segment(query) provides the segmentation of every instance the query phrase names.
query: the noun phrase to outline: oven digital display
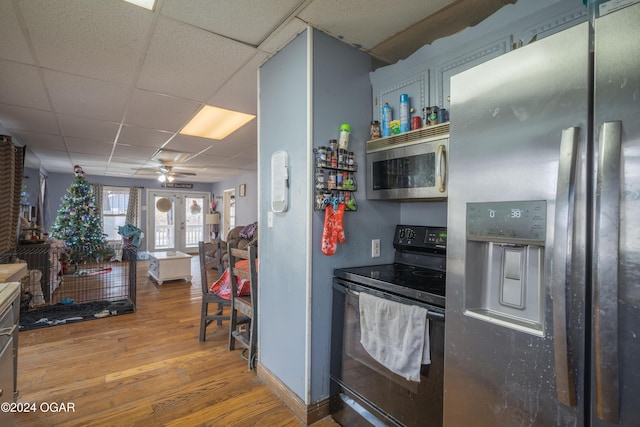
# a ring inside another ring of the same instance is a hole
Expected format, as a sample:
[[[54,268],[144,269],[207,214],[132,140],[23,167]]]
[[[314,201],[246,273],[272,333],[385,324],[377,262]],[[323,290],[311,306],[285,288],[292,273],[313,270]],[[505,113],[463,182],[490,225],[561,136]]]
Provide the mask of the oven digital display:
[[[396,235],[394,241],[394,247],[402,246],[406,248],[419,249],[438,248],[442,249],[446,248],[447,236],[446,228],[442,227],[430,227],[410,225],[398,225],[396,228]]]
[[[468,203],[466,215],[467,219],[467,237],[472,240],[492,240],[493,238],[522,240],[544,242],[546,237],[546,201],[520,201],[498,202]]]

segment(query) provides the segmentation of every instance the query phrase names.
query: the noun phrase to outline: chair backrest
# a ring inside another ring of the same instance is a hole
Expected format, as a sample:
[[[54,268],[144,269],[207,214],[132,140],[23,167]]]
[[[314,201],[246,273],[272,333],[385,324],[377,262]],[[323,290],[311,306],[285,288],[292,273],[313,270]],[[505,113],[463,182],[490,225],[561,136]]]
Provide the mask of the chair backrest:
[[[231,287],[232,295],[237,295],[237,278],[248,280],[250,284],[251,302],[254,306],[257,301],[257,292],[258,280],[256,258],[257,248],[252,245],[243,250],[243,249],[234,248],[230,243],[228,246],[228,252],[230,256]],[[240,259],[247,259],[249,268],[246,270],[234,267]]]
[[[213,282],[213,278],[209,277],[210,272],[214,271],[218,272],[217,268],[219,264],[219,260],[218,253],[220,249],[220,240],[216,240],[208,243],[201,241],[199,243],[199,258],[202,290],[203,294],[207,293],[210,287]]]

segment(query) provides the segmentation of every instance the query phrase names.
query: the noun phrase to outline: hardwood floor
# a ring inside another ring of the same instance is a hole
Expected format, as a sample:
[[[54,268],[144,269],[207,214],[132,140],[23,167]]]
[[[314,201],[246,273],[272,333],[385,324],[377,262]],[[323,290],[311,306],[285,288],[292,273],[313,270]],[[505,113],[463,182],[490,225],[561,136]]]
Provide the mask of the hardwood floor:
[[[206,343],[198,342],[201,293],[199,278],[198,259],[195,255],[192,261],[193,281],[169,281],[160,286],[147,276],[148,261],[138,262],[137,309],[135,313],[19,333],[18,386],[20,393],[19,404],[35,403],[36,412],[15,414],[0,425],[31,426],[298,426],[303,425],[271,391],[249,370],[239,350],[231,352],[227,350],[228,324],[208,326]],[[64,412],[45,411],[50,404],[73,406],[73,411]],[[338,425],[327,418],[317,423],[313,427]]]

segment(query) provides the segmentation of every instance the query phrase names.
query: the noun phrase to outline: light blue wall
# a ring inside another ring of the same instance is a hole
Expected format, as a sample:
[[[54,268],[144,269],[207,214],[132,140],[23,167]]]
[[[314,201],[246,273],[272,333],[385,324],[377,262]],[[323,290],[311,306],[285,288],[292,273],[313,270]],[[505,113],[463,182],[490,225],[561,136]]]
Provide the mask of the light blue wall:
[[[305,31],[262,66],[259,71],[259,206],[260,291],[259,296],[259,362],[274,374],[304,401],[306,386],[306,355],[308,298],[306,285],[307,279],[306,259],[308,247],[306,235],[307,225],[307,186],[309,182],[307,171],[307,159],[309,150],[307,132],[307,32]],[[287,212],[273,214],[273,227],[267,227],[267,214],[270,210],[271,169],[270,165],[272,152],[285,150],[289,157],[289,208]]]
[[[236,199],[236,225],[246,225],[257,221],[258,217],[258,197],[257,172],[249,173],[248,174],[211,184],[211,191],[216,200],[216,210],[222,214],[224,210],[223,201],[223,194],[224,190],[235,189]],[[240,197],[239,186],[246,183],[246,197]]]
[[[243,225],[257,221],[257,171],[219,183],[210,184],[206,183],[194,183],[192,191],[205,192],[221,197],[224,189],[236,188],[236,224]],[[48,211],[52,222],[56,219],[61,200],[74,179],[73,174],[53,173],[48,173],[49,203]],[[162,185],[155,179],[126,178],[95,176],[86,176],[87,180],[92,183],[100,183],[106,185],[120,186],[124,187],[137,186],[142,188],[141,205],[145,208],[147,200],[146,189],[162,189]],[[29,180],[25,180],[31,198],[35,204],[36,197],[38,170],[32,169],[26,169],[25,174],[29,176]],[[146,209],[141,211],[141,229],[146,232]],[[246,184],[246,197],[239,197],[239,184]],[[146,250],[146,241],[140,248]],[[218,211],[222,212],[222,207],[220,202]]]
[[[27,200],[30,206],[36,206],[37,202],[38,191],[39,185],[40,175],[39,170],[35,169],[25,168],[23,172],[23,185],[24,189],[28,194]]]
[[[146,193],[147,189],[162,189],[161,183],[154,179],[126,178],[87,175],[85,178],[91,183],[125,187],[137,186],[142,188],[141,201],[142,208],[141,213],[141,223],[140,227],[147,236],[146,221],[147,216],[146,205]],[[49,211],[52,224],[55,220],[61,205],[61,199],[75,178],[72,172],[68,173],[48,173]],[[205,183],[194,183],[191,190],[202,192],[211,192],[211,184]],[[140,248],[142,250],[147,250],[147,239],[144,239]]]
[[[361,265],[381,262],[381,258],[370,258],[371,238],[379,238],[383,241],[390,242],[393,234],[393,225],[398,215],[398,207],[390,204],[368,202],[365,197],[365,144],[369,137],[369,126],[371,119],[371,87],[368,75],[371,65],[371,58],[366,54],[320,32],[313,31],[313,147],[326,146],[330,139],[338,139],[340,123],[349,123],[352,128],[349,143],[349,151],[353,151],[359,166],[356,178],[358,189],[354,194],[358,203],[358,211],[344,213],[345,242],[339,245],[334,256],[325,256],[321,251],[322,237],[325,215],[324,211],[313,211],[312,219],[311,349],[310,353],[311,367],[310,401],[315,402],[329,395],[329,375],[333,270],[338,267]],[[391,253],[387,251],[385,261],[389,261]],[[309,207],[314,202],[309,200]],[[311,180],[308,185],[313,185]]]

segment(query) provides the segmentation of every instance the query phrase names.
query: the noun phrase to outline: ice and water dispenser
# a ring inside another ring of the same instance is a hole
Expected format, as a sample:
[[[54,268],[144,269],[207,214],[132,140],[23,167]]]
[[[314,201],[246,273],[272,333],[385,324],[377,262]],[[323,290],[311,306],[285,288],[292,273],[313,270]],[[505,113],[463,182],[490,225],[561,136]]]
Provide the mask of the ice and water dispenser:
[[[467,203],[466,211],[467,237],[467,246],[465,266],[465,314],[475,318],[536,335],[543,335],[544,313],[544,250],[546,234],[546,201],[514,201],[502,202]]]

